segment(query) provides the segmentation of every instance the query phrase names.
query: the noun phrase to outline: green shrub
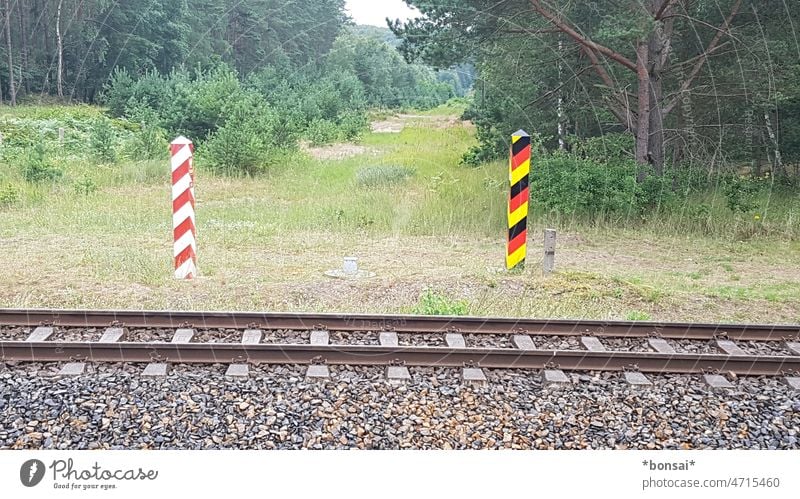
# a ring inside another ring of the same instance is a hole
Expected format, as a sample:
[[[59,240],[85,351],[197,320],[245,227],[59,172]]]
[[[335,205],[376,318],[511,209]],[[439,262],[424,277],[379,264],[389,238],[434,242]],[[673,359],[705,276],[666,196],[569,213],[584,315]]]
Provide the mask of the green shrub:
[[[356,181],[359,186],[368,187],[384,186],[398,183],[406,180],[415,174],[415,169],[409,167],[389,165],[381,166],[366,167],[359,170],[356,174]]]
[[[749,178],[737,176],[729,176],[724,183],[724,192],[728,208],[735,213],[747,213],[756,209],[758,205],[757,197],[759,193],[760,187],[757,182]]]
[[[560,153],[536,160],[531,170],[530,183],[532,199],[547,212],[583,217],[593,219],[598,217],[623,218],[644,216],[663,205],[671,204],[674,198],[670,178],[651,175],[641,182],[637,182],[638,165],[631,160],[605,163],[591,159],[579,158],[570,154]]]
[[[431,290],[426,290],[420,297],[418,303],[413,310],[413,314],[424,315],[452,315],[459,316],[468,314],[469,306],[465,300],[453,300],[446,296]]]
[[[73,185],[73,188],[76,194],[83,195],[87,195],[87,196],[96,192],[98,187],[92,178],[88,177],[83,177],[75,182]]]
[[[132,136],[129,147],[129,155],[135,160],[142,160],[163,159],[167,157],[169,144],[166,135],[166,131],[159,127],[153,126],[143,125],[140,131]]]
[[[116,160],[116,147],[117,139],[116,134],[109,120],[101,119],[95,120],[90,137],[90,148],[96,158],[101,161],[108,163],[114,163]]]
[[[0,189],[0,208],[4,208],[13,206],[17,204],[20,200],[20,192],[18,188],[10,184],[8,184]]]
[[[286,148],[276,141],[276,135],[272,131],[280,124],[276,114],[259,96],[252,96],[246,100],[240,102],[224,126],[212,134],[202,146],[203,157],[210,169],[225,174],[238,174],[253,175],[262,171],[275,161]]]
[[[28,182],[33,183],[48,181],[54,182],[63,176],[63,171],[58,167],[52,164],[47,156],[45,146],[40,142],[30,149],[24,163],[22,171],[23,178]]]
[[[304,134],[306,139],[310,141],[312,145],[324,145],[332,143],[339,139],[339,129],[335,123],[331,121],[323,119],[314,119],[309,125]]]
[[[363,133],[369,129],[369,124],[365,114],[357,112],[350,112],[341,117],[341,122],[339,126],[342,138],[349,141],[356,139]]]

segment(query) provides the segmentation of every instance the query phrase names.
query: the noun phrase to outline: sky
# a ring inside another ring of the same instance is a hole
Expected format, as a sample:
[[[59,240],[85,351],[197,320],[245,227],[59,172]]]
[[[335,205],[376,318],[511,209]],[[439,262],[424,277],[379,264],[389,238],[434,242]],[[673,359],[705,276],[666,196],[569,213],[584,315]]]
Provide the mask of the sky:
[[[346,6],[351,16],[357,24],[365,24],[377,26],[386,27],[386,18],[396,19],[397,18],[404,20],[418,16],[416,9],[412,9],[407,6],[403,0],[346,0]]]

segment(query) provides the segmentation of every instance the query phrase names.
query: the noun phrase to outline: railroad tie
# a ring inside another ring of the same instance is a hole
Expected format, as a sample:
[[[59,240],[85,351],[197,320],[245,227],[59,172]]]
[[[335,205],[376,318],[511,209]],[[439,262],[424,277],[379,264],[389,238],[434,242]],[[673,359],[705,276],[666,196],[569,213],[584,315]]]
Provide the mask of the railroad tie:
[[[312,364],[308,366],[306,373],[306,378],[310,380],[324,380],[330,378],[330,371],[328,366],[324,364]],[[315,345],[324,346],[329,345],[329,332],[326,330],[312,330],[310,334],[310,341],[311,345]]]
[[[786,347],[791,351],[793,355],[800,356],[800,342],[786,342]]]
[[[747,352],[742,349],[733,341],[725,339],[716,339],[715,344],[716,348],[721,352],[733,356],[746,356]]]
[[[522,350],[535,350],[536,346],[534,342],[530,336],[525,334],[520,334],[516,335],[513,335],[511,341],[515,348]]]
[[[381,332],[379,335],[379,341],[381,346],[394,347],[399,347],[399,342],[397,333],[393,332]]]
[[[464,367],[462,371],[462,380],[467,383],[475,385],[484,385],[488,382],[485,374],[481,368],[477,367]]]
[[[591,336],[582,336],[580,341],[583,346],[590,351],[603,352],[608,350],[605,347],[597,337]]]
[[[86,363],[82,362],[71,362],[62,366],[58,373],[58,376],[63,376],[68,377],[75,376],[79,376],[84,374],[86,369]]]
[[[224,376],[232,377],[245,378],[249,377],[249,366],[245,363],[234,363],[229,365]],[[248,329],[243,332],[241,343],[244,345],[248,345],[257,344],[261,342],[264,333],[259,329]]]
[[[171,343],[177,344],[190,343],[195,335],[195,330],[188,328],[181,328],[176,330],[172,338]]]
[[[704,374],[703,377],[704,381],[713,391],[731,389],[735,387],[728,379],[721,375],[717,374]]]
[[[30,342],[43,342],[48,340],[54,333],[54,328],[52,327],[41,326],[35,328],[26,339],[25,341]]]
[[[624,378],[627,383],[633,387],[645,387],[652,386],[652,382],[642,373],[637,371],[624,371]]]
[[[544,385],[553,387],[563,385],[571,384],[570,378],[565,374],[563,370],[557,369],[544,369],[542,372],[542,381]]]
[[[312,330],[310,334],[310,343],[313,345],[329,345],[329,332],[326,330]]]
[[[141,376],[148,377],[163,377],[167,376],[168,370],[168,364],[164,363],[149,363],[145,368]]]
[[[326,379],[330,378],[330,372],[328,366],[324,364],[313,364],[309,365],[306,373],[306,379]]]
[[[462,334],[458,333],[447,333],[445,336],[446,345],[450,348],[459,348],[461,349],[466,348],[466,343],[465,339]]]
[[[111,327],[106,329],[101,337],[98,341],[100,343],[113,343],[123,341],[127,338],[128,332],[127,328],[117,327]]]
[[[392,384],[402,384],[411,379],[410,373],[407,367],[403,365],[389,365],[386,369],[386,376],[388,381]]]
[[[648,338],[648,346],[653,350],[660,353],[669,354],[675,354],[676,352],[674,348],[670,345],[668,341],[662,338]]]

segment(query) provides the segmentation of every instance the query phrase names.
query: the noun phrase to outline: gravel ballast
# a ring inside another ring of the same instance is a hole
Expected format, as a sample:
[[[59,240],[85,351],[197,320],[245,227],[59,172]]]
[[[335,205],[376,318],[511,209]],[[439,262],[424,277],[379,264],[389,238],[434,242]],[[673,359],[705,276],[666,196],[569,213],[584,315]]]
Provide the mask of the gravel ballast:
[[[537,449],[624,448],[654,449],[711,448],[800,449],[800,398],[777,378],[740,377],[733,391],[711,392],[697,376],[651,376],[653,388],[630,388],[617,373],[568,373],[575,384],[560,388],[543,388],[538,371],[484,369],[489,380],[485,386],[465,385],[458,380],[459,368],[410,368],[412,381],[396,387],[384,380],[384,368],[331,366],[331,380],[306,382],[304,366],[251,366],[250,377],[242,380],[225,378],[225,366],[173,366],[167,378],[142,378],[143,365],[99,364],[91,374],[74,378],[53,378],[54,365],[27,363],[0,368],[0,448],[91,449],[152,448],[171,449],[372,448],[471,449],[492,448]]]

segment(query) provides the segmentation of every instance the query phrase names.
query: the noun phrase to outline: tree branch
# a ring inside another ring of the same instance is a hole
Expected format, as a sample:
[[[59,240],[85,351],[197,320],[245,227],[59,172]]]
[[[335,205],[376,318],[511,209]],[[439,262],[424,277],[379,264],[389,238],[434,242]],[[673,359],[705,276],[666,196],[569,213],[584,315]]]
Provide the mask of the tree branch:
[[[533,7],[539,14],[564,33],[573,39],[582,46],[604,55],[632,71],[636,72],[636,63],[627,58],[623,55],[605,46],[596,43],[590,39],[580,34],[550,11],[544,8],[540,0],[530,0]]]
[[[663,0],[663,3],[655,14],[654,17],[655,20],[658,21],[662,20],[662,17],[672,4],[674,0]]]
[[[634,122],[630,109],[630,105],[621,98],[615,89],[617,87],[609,74],[600,62],[596,54],[589,47],[581,46],[583,51],[591,61],[593,67],[600,78],[612,93],[613,98],[617,102],[609,102],[609,109],[617,118],[623,126],[634,132],[636,128]]]
[[[683,83],[677,93],[677,96],[664,108],[663,115],[666,116],[677,104],[681,94],[688,90],[691,85],[708,59],[708,55],[714,51],[723,35],[727,32],[732,21],[737,14],[741,6],[742,0],[736,0],[733,6],[730,14],[724,21],[722,26],[716,33],[709,44],[702,57],[698,59],[688,77]]]
[[[558,92],[570,82],[578,77],[589,69],[589,67],[586,67],[576,72],[565,81],[557,87],[531,102],[522,107],[526,109],[544,100],[554,94]]]

